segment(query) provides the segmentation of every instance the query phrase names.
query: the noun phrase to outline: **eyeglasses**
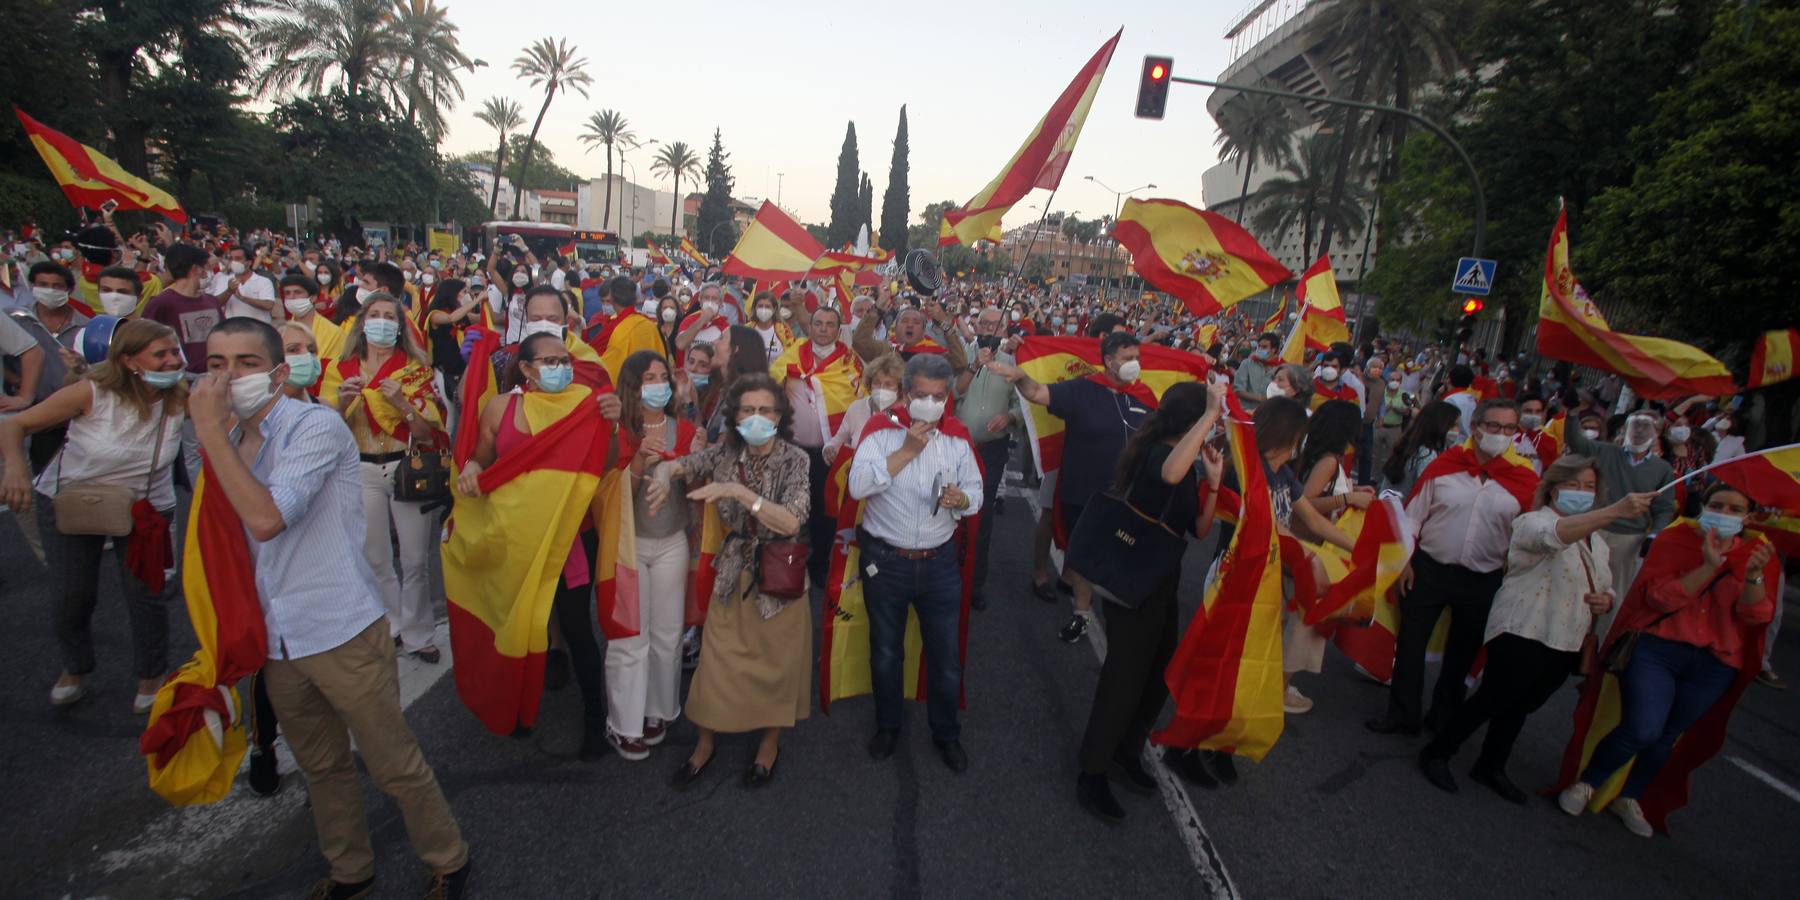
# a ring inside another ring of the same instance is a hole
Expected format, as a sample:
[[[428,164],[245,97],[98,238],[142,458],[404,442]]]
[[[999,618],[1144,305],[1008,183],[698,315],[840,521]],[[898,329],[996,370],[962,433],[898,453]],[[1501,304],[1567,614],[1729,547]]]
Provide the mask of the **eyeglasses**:
[[[532,362],[539,366],[559,366],[572,365],[572,357],[566,355],[558,357],[538,357],[527,361]]]
[[[1516,434],[1519,430],[1518,424],[1506,424],[1490,421],[1485,421],[1477,424],[1477,428],[1491,434]]]

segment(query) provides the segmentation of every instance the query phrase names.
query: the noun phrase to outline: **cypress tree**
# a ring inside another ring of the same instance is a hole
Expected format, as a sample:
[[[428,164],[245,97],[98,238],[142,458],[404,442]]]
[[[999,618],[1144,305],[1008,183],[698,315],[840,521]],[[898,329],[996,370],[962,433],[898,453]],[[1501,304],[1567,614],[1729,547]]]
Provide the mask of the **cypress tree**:
[[[827,230],[827,246],[835,249],[855,239],[857,230],[864,220],[860,200],[858,176],[860,172],[854,122],[849,122],[838,162],[836,183],[830,201],[830,223]]]
[[[731,195],[735,182],[728,163],[729,154],[723,150],[721,132],[716,127],[714,142],[709,152],[705,174],[706,190],[697,214],[695,244],[716,262],[736,245],[738,234],[733,218]]]
[[[908,229],[910,194],[908,182],[909,158],[906,107],[902,105],[890,167],[890,176],[884,194],[879,233],[879,246],[894,253],[898,257],[902,257],[908,252]]]

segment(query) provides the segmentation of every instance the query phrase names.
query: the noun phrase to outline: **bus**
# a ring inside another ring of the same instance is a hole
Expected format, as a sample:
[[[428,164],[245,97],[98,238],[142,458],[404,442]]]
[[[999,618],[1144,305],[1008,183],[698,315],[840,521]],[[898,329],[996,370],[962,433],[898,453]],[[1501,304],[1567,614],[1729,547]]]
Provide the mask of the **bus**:
[[[517,236],[542,261],[557,255],[568,255],[570,246],[581,265],[619,265],[621,260],[621,243],[619,234],[609,231],[576,229],[565,224],[510,221],[493,221],[485,224],[481,230],[487,252],[505,251]]]

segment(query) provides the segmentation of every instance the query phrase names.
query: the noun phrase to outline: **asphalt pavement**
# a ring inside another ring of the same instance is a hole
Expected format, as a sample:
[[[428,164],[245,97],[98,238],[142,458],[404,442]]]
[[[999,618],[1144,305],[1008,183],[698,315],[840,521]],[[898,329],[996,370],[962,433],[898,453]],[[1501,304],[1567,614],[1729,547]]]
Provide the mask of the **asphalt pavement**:
[[[579,696],[574,687],[547,693],[540,727],[524,740],[488,734],[461,705],[444,667],[401,661],[407,714],[473,848],[475,897],[735,896],[1052,897],[1791,896],[1800,871],[1793,847],[1800,810],[1800,697],[1753,684],[1739,708],[1723,752],[1695,776],[1692,805],[1672,818],[1673,837],[1636,839],[1608,815],[1568,818],[1547,797],[1514,807],[1467,781],[1454,797],[1427,785],[1412,763],[1420,740],[1372,735],[1360,723],[1383,708],[1385,693],[1332,651],[1323,674],[1298,679],[1317,708],[1290,721],[1263,764],[1242,763],[1236,787],[1190,788],[1165,774],[1165,789],[1152,797],[1117,791],[1129,817],[1116,827],[1092,819],[1074,802],[1075,754],[1100,664],[1092,641],[1066,646],[1054,637],[1069,613],[1028,593],[1032,507],[1015,495],[996,525],[989,609],[976,613],[970,634],[964,740],[972,765],[960,776],[944,768],[930,744],[922,707],[912,706],[899,753],[877,764],[862,749],[874,726],[869,699],[844,700],[785,735],[773,784],[752,792],[738,778],[755,751],[750,737],[726,739],[702,783],[679,795],[666,782],[694,744],[693,727],[681,721],[646,762],[576,760]],[[258,799],[242,784],[215,806],[173,810],[149,791],[136,743],[144,721],[132,714],[127,626],[109,561],[95,624],[100,662],[90,697],[70,709],[51,709],[46,694],[59,669],[44,574],[8,514],[0,513],[0,597],[15,622],[13,652],[0,656],[0,797],[0,865],[6,897],[295,897],[323,875],[299,774],[284,760],[284,790]],[[1509,771],[1527,789],[1551,783],[1567,736],[1576,690],[1571,684],[1527,724]],[[393,804],[368,788],[380,897],[416,897],[425,883]],[[1184,574],[1184,620],[1198,602],[1207,547],[1190,543]],[[1777,668],[1800,676],[1800,628],[1790,624],[1776,652]],[[172,661],[185,660],[195,642],[179,604],[173,614]],[[1474,758],[1469,746],[1455,763],[1459,778]]]

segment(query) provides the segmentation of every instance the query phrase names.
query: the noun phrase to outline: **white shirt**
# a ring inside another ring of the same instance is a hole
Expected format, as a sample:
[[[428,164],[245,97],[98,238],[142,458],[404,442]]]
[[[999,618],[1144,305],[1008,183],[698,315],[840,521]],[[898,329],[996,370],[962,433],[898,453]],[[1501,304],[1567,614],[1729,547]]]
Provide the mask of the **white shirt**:
[[[1421,483],[1405,510],[1414,529],[1418,548],[1439,563],[1459,565],[1479,573],[1499,571],[1505,562],[1511,541],[1512,520],[1519,512],[1519,503],[1496,479],[1483,480],[1467,472],[1456,472]]]
[[[859,447],[862,432],[873,413],[873,400],[864,396],[850,405],[842,417],[838,430],[827,443],[827,447],[843,448],[847,446],[853,450]]]
[[[78,383],[88,385],[92,395],[90,412],[69,420],[65,445],[37,477],[34,487],[39,494],[54,497],[61,485],[82,481],[130,488],[135,498],[147,497],[158,511],[173,509],[177,505],[172,476],[174,462],[180,455],[180,436],[186,413],[167,414],[154,405],[146,415],[111,391],[100,388],[87,378]],[[157,426],[160,421],[163,429],[162,443],[158,448]]]
[[[1459,411],[1461,432],[1465,435],[1471,434],[1471,418],[1477,404],[1473,394],[1464,391],[1444,398],[1446,402],[1456,407]]]
[[[274,302],[277,298],[273,284],[268,277],[252,273],[248,279],[238,284],[236,291],[226,302],[224,310],[225,317],[243,317],[256,319],[267,323],[271,323],[271,312],[256,307],[240,298],[247,298]],[[227,286],[235,277],[228,276]]]
[[[924,550],[938,547],[952,539],[959,518],[979,512],[982,500],[983,480],[971,446],[964,440],[933,431],[921,453],[892,478],[887,472],[887,458],[900,448],[907,434],[905,429],[887,428],[872,434],[857,449],[850,472],[849,489],[853,498],[863,501],[863,528],[875,537],[903,550]],[[943,510],[937,506],[941,485],[953,483],[969,498],[969,508],[960,511]]]
[[[1543,507],[1515,518],[1505,575],[1489,614],[1484,642],[1504,632],[1533,640],[1559,651],[1578,651],[1592,624],[1592,614],[1582,598],[1590,589],[1595,592],[1612,592],[1613,581],[1608,544],[1590,534],[1585,543],[1567,544],[1556,534],[1556,524],[1561,518],[1555,510]]]

